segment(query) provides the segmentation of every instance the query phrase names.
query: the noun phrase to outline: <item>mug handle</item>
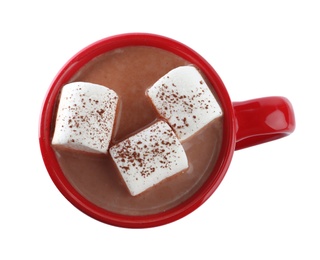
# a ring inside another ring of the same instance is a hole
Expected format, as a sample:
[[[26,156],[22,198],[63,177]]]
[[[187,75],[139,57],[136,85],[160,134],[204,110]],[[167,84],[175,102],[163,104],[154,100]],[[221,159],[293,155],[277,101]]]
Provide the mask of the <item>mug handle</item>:
[[[295,128],[295,119],[293,109],[291,104],[287,98],[276,96],[272,97],[266,97],[240,102],[233,102],[233,104],[236,120],[236,145],[235,150],[238,150],[252,146],[275,140],[286,136],[292,133]]]

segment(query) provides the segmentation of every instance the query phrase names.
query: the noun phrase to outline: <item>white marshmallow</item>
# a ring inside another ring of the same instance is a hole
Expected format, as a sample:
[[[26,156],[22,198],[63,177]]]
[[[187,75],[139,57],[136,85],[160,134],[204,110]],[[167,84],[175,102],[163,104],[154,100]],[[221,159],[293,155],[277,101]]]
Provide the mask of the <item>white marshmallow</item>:
[[[61,146],[73,149],[95,153],[106,153],[108,149],[113,129],[118,98],[117,94],[113,90],[101,85],[83,82],[73,82],[64,86],[62,90],[57,113],[56,122],[52,145]]]
[[[147,90],[147,94],[150,98],[154,106],[160,115],[162,117],[167,120],[180,140],[181,141],[186,139],[195,133],[211,121],[222,115],[222,111],[218,103],[202,76],[196,68],[192,66],[181,66],[170,71],[160,79],[151,87]]]
[[[188,161],[184,149],[169,125],[163,121],[160,121],[110,148],[109,152],[115,163],[132,196],[138,195],[147,189],[167,178],[184,170],[188,167]]]

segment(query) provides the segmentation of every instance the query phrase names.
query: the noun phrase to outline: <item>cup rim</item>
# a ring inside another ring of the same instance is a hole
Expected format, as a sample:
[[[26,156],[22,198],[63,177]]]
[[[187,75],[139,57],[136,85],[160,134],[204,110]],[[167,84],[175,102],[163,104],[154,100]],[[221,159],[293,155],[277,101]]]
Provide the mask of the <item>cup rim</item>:
[[[39,142],[42,157],[48,173],[55,185],[68,201],[81,211],[95,219],[104,223],[119,227],[134,228],[143,228],[159,226],[173,222],[191,213],[206,201],[218,187],[225,175],[231,161],[235,147],[235,140],[236,124],[232,104],[228,93],[222,81],[219,76],[213,68],[202,56],[192,49],[184,44],[168,37],[160,35],[148,33],[125,33],[104,38],[93,43],[82,49],[66,62],[57,74],[50,85],[42,105],[40,116],[39,129]],[[129,216],[111,212],[94,204],[85,198],[72,186],[64,175],[61,169],[51,146],[51,139],[52,133],[51,125],[53,117],[54,106],[55,100],[61,88],[74,74],[77,70],[87,62],[98,55],[116,48],[134,45],[141,45],[158,47],[174,53],[191,62],[201,70],[215,88],[215,90],[221,102],[221,105],[224,111],[224,117],[223,121],[224,127],[223,136],[223,142],[218,160],[213,170],[216,174],[211,174],[208,179],[200,189],[188,199],[179,205],[164,212],[143,216]]]

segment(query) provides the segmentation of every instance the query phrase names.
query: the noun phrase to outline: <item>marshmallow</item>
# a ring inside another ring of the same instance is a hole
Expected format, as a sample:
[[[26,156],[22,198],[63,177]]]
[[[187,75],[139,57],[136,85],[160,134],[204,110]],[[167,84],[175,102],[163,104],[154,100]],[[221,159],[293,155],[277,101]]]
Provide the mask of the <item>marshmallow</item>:
[[[101,85],[83,82],[73,82],[64,86],[62,90],[58,109],[57,113],[55,129],[52,142],[52,145],[57,146],[61,146],[72,149],[95,153],[106,153],[109,147],[115,119],[116,109],[118,101],[118,96],[113,90]]]
[[[188,161],[184,150],[181,144],[175,134],[167,123],[163,121],[158,121],[158,122],[141,131],[110,148],[109,152],[117,167],[132,196],[138,195],[147,189],[167,178],[188,168]]]
[[[147,90],[147,94],[158,112],[171,126],[180,140],[182,141],[188,138],[214,119],[222,115],[222,111],[217,101],[203,78],[197,69],[192,66],[181,66],[170,71],[160,79],[151,87]]]

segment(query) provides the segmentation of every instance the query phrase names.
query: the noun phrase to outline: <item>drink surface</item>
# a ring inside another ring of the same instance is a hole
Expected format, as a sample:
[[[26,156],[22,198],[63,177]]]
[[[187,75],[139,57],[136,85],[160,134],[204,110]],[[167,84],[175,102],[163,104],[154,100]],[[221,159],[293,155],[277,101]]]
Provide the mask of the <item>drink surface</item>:
[[[222,140],[222,118],[217,118],[191,137],[182,142],[188,158],[189,168],[185,171],[169,178],[135,197],[130,195],[109,154],[105,155],[95,155],[68,150],[56,149],[56,155],[63,172],[75,189],[87,199],[98,206],[110,211],[127,215],[146,215],[161,212],[171,208],[186,200],[195,193],[211,173],[218,156]],[[113,135],[109,146],[119,142],[159,120],[159,116],[146,95],[146,90],[150,87],[160,78],[171,70],[179,66],[189,65],[189,62],[174,54],[154,47],[138,46],[131,46],[114,50],[99,56],[82,68],[71,80],[89,82],[103,85],[115,91],[119,96],[119,101]]]

